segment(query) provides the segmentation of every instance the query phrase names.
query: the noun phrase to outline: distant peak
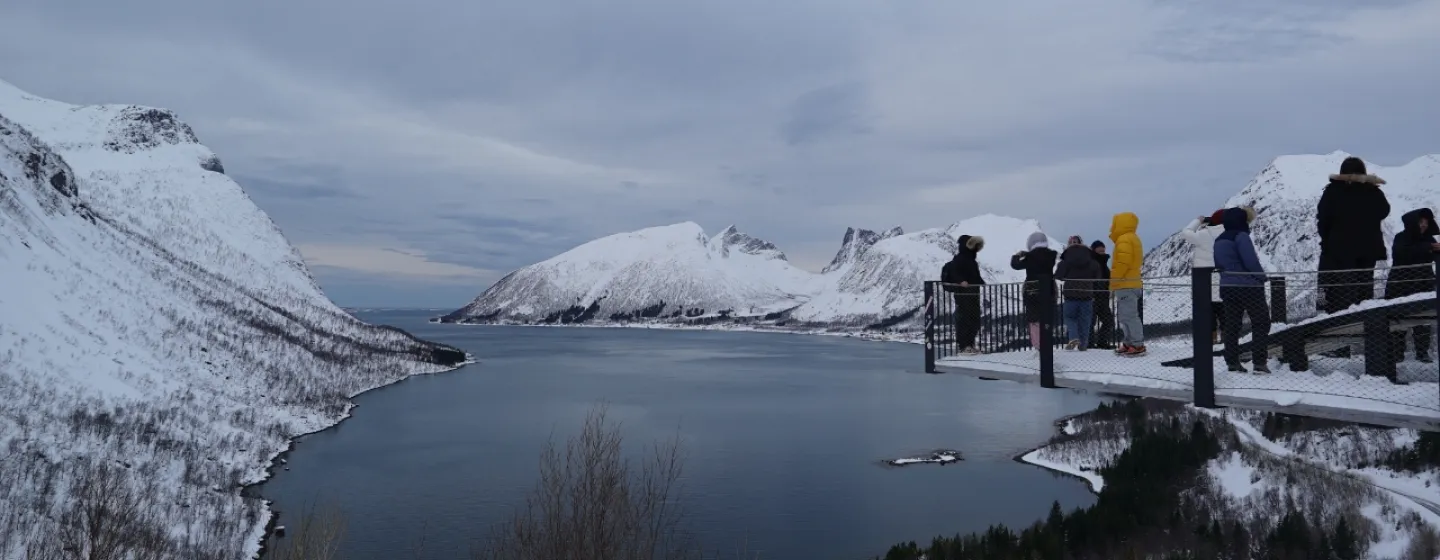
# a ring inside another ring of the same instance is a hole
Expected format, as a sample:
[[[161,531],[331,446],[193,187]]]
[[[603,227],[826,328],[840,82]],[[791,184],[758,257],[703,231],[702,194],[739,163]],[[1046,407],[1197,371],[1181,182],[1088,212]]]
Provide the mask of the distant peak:
[[[822,274],[836,270],[851,262],[871,246],[883,238],[880,234],[870,230],[848,227],[842,239],[842,245],[830,263],[822,269]]]
[[[881,239],[886,239],[897,236],[904,235],[903,227],[897,225],[887,230],[881,235]]]
[[[747,254],[786,260],[785,255],[774,244],[762,239],[740,232],[735,225],[730,225],[715,236],[711,242],[713,248],[723,256],[728,256],[731,249]]]

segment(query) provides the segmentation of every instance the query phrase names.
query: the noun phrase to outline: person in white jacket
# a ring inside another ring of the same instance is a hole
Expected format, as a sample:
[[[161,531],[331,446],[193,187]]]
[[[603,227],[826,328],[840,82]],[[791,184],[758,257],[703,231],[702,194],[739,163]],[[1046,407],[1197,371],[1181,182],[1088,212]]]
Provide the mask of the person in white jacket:
[[[1220,329],[1223,304],[1220,296],[1218,272],[1214,272],[1214,240],[1224,231],[1221,222],[1222,211],[1217,211],[1209,217],[1199,217],[1191,221],[1181,232],[1182,237],[1193,246],[1192,268],[1198,269],[1202,268],[1212,270],[1210,304],[1212,315],[1212,344],[1218,344],[1221,339]]]

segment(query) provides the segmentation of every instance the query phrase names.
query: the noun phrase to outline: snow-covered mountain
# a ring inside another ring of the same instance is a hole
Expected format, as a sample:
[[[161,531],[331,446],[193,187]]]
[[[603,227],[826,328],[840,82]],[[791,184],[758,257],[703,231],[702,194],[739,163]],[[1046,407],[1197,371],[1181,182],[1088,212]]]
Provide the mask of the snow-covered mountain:
[[[241,496],[243,486],[263,480],[269,460],[288,446],[289,438],[334,424],[347,412],[352,395],[414,374],[441,371],[465,359],[458,350],[421,341],[397,329],[366,325],[332,304],[316,286],[300,257],[271,222],[224,173],[219,160],[171,111],[137,106],[76,106],[38,98],[0,81],[0,450],[0,558],[69,556],[87,549],[86,538],[125,535],[124,543],[150,543],[147,558],[235,558],[254,554],[269,512],[259,498]],[[87,526],[89,515],[108,511],[112,518],[104,526]]]
[[[1292,316],[1314,314],[1315,286],[1320,243],[1315,228],[1316,206],[1331,174],[1337,173],[1341,162],[1351,154],[1338,151],[1326,155],[1294,155],[1278,157],[1243,188],[1216,208],[1247,206],[1255,208],[1257,217],[1252,227],[1252,237],[1261,261],[1269,273],[1286,275]],[[1386,180],[1383,189],[1393,209],[1383,227],[1387,245],[1397,231],[1402,230],[1401,216],[1412,208],[1434,207],[1440,196],[1440,156],[1427,154],[1401,166],[1387,167],[1367,162],[1368,171]],[[1144,274],[1151,277],[1178,277],[1147,293],[1146,321],[1150,322],[1153,308],[1156,320],[1189,318],[1188,292],[1177,294],[1188,289],[1192,247],[1177,233],[1185,224],[1176,224],[1177,231],[1146,254]],[[1194,214],[1208,214],[1215,209],[1200,208]]]
[[[740,232],[732,225],[710,239],[693,221],[602,237],[544,261],[509,273],[465,307],[447,316],[445,320],[540,322],[579,322],[650,318],[678,318],[717,314],[758,315],[795,307],[820,289],[820,279],[792,265],[773,244]]]
[[[688,222],[604,237],[505,276],[468,305],[442,318],[448,322],[597,323],[620,321],[699,322],[718,320],[735,320],[776,324],[850,328],[886,322],[907,328],[919,324],[923,281],[934,279],[956,250],[956,238],[961,234],[982,235],[987,243],[979,258],[983,273],[993,282],[1020,281],[1024,274],[1009,268],[1009,258],[1039,226],[1036,221],[985,215],[948,226],[906,234],[898,226],[883,233],[849,227],[833,260],[817,275],[792,266],[774,245],[738,232],[733,226],[708,239],[698,225]]]

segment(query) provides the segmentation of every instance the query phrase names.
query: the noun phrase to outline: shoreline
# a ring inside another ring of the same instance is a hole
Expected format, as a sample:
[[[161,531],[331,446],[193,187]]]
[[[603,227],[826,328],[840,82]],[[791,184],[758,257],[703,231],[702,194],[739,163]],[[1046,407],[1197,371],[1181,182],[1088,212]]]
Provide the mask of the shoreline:
[[[666,323],[617,323],[595,324],[544,324],[522,323],[465,323],[440,321],[433,324],[467,327],[498,327],[630,329],[697,331],[750,332],[760,333],[842,337],[859,339],[874,342],[890,342],[923,345],[923,332],[912,335],[892,334],[867,334],[864,330],[846,331],[830,331],[794,329],[775,327],[732,325],[717,326],[709,325],[689,325]]]
[[[1037,462],[1027,457],[1050,446],[1052,442],[1048,441],[1033,448],[1020,452],[1011,458],[1014,462],[1043,470],[1059,476],[1075,479],[1085,485],[1094,495],[1098,496],[1101,490],[1095,486],[1098,479],[1103,489],[1103,480],[1096,475],[1094,480],[1081,474],[1062,468],[1058,465],[1046,462]],[[1081,416],[1086,413],[1076,413],[1061,417],[1052,422],[1058,434],[1064,434],[1065,425],[1075,418]]]
[[[263,485],[275,476],[277,468],[288,463],[288,457],[302,439],[337,427],[346,420],[352,417],[352,411],[360,405],[352,400],[378,390],[390,387],[417,377],[452,373],[480,362],[467,352],[465,361],[453,366],[433,371],[424,371],[405,375],[387,383],[383,383],[357,392],[346,397],[347,402],[344,410],[333,422],[321,428],[287,437],[285,446],[264,461],[263,477],[256,481],[240,486],[239,495],[243,498],[256,499],[261,501],[261,520],[259,534],[250,540],[257,544],[250,560],[260,560],[267,551],[267,542],[274,533],[283,510],[273,508],[273,502],[262,495]]]

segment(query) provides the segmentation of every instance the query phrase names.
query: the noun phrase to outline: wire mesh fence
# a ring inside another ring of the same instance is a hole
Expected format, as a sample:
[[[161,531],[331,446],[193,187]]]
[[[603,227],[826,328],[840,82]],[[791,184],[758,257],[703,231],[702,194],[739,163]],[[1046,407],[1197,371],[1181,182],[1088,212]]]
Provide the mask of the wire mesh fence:
[[[1440,412],[1440,367],[1436,361],[1437,286],[1433,265],[1317,272],[1290,272],[1255,275],[1198,270],[1188,276],[1145,278],[1140,289],[1114,290],[1110,284],[1081,285],[1075,281],[962,286],[926,283],[926,352],[929,371],[936,361],[1014,372],[1034,372],[1046,386],[1067,379],[1101,379],[1140,387],[1192,390],[1196,404],[1214,405],[1216,396],[1286,402],[1301,401],[1388,411],[1378,404],[1398,405],[1397,412],[1417,409]]]

